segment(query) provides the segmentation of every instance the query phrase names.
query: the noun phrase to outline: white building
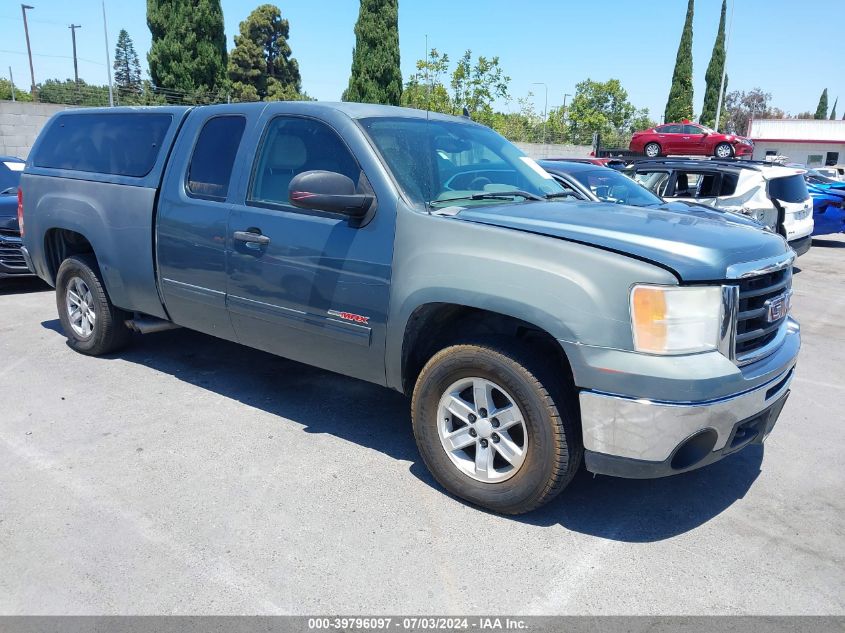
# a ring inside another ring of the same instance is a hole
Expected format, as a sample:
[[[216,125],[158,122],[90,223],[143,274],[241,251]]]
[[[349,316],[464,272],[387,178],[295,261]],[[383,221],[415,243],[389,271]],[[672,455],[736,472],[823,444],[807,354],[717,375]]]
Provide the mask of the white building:
[[[810,167],[839,164],[845,163],[845,120],[785,119],[763,119],[751,121],[748,137],[754,142],[753,160],[765,160],[767,156],[787,156],[790,162],[802,163]]]

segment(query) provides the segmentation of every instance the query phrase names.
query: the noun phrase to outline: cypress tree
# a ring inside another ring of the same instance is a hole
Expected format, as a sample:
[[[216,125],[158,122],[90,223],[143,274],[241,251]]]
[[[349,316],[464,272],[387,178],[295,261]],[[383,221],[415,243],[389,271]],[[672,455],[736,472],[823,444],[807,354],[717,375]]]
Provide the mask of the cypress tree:
[[[836,120],[837,117],[836,110],[838,103],[838,96],[834,103],[830,116],[830,120]]]
[[[120,29],[116,46],[113,66],[114,72],[114,82],[117,87],[119,96],[135,95],[140,94],[142,90],[141,69],[138,57],[131,39],[126,29]]]
[[[342,97],[343,101],[350,101],[399,105],[402,93],[398,25],[398,0],[360,0],[359,16],[355,26],[356,44],[354,49],[349,84]]]
[[[291,56],[292,52],[288,43],[289,33],[289,23],[287,19],[283,19],[279,8],[271,4],[265,4],[258,7],[250,13],[246,20],[240,23],[240,34],[235,36],[235,47],[230,54],[228,76],[233,83],[232,87],[233,99],[240,101],[250,101],[260,99],[296,99],[301,93],[301,79],[297,60]]]
[[[723,0],[719,25],[711,57],[706,73],[706,86],[703,107],[700,121],[704,126],[715,127],[719,124],[715,122],[716,112],[718,106],[719,92],[726,57],[725,40],[726,0]],[[724,92],[722,96],[724,101]]]
[[[693,115],[693,83],[692,79],[693,69],[692,51],[694,0],[688,0],[688,6],[681,38],[678,49],[672,82],[664,115],[665,122],[680,121],[684,119],[690,119]]]
[[[828,91],[826,87],[822,93],[813,119],[827,119],[828,97]]]
[[[150,75],[155,86],[163,92],[171,102],[208,100],[209,94],[225,87],[226,77],[227,55],[222,8],[219,0],[147,0],[147,22],[152,35],[152,42],[148,56]]]

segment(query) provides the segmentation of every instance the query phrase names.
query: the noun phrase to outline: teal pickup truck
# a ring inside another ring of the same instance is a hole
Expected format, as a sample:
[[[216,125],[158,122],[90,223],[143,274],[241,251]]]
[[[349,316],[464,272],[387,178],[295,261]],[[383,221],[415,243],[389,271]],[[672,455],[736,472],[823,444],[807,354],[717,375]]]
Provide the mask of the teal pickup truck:
[[[800,342],[798,324],[789,316],[793,254],[783,238],[734,221],[719,211],[684,212],[575,201],[541,167],[492,130],[463,118],[375,105],[284,102],[211,106],[69,110],[55,115],[42,131],[28,159],[21,182],[18,213],[26,260],[40,277],[55,286],[58,313],[70,346],[85,355],[114,353],[133,335],[181,326],[398,390],[410,396],[414,432],[424,463],[446,489],[469,502],[502,513],[522,513],[542,505],[564,489],[583,462],[589,471],[624,477],[660,477],[700,467],[766,438],[787,399]]]

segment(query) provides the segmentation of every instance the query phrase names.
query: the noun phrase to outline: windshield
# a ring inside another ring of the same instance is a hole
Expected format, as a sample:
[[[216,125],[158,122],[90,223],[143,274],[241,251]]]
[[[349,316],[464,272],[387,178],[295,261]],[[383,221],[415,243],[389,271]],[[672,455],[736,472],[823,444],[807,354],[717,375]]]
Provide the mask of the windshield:
[[[587,187],[602,201],[637,206],[661,205],[664,201],[630,178],[612,169],[605,168],[578,172],[570,174],[582,184]]]
[[[530,199],[564,192],[563,188],[533,160],[492,130],[477,124],[416,118],[398,118],[377,117],[360,121],[400,186],[411,201],[418,205],[447,206],[459,201],[460,206],[490,205]]]
[[[790,176],[778,178],[770,180],[768,188],[770,197],[783,202],[794,203],[804,202],[809,196],[809,195],[803,175],[797,174]]]
[[[0,194],[11,194],[16,192],[25,163],[17,161],[10,161],[0,161]]]

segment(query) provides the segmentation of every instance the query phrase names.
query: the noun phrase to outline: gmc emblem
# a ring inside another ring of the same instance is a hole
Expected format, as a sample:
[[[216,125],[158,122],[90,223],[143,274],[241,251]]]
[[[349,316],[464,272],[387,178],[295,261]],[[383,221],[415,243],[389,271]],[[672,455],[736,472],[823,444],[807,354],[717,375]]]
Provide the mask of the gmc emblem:
[[[791,291],[787,291],[775,297],[769,299],[763,304],[766,311],[766,318],[769,323],[778,321],[785,317],[789,310],[791,301]]]

